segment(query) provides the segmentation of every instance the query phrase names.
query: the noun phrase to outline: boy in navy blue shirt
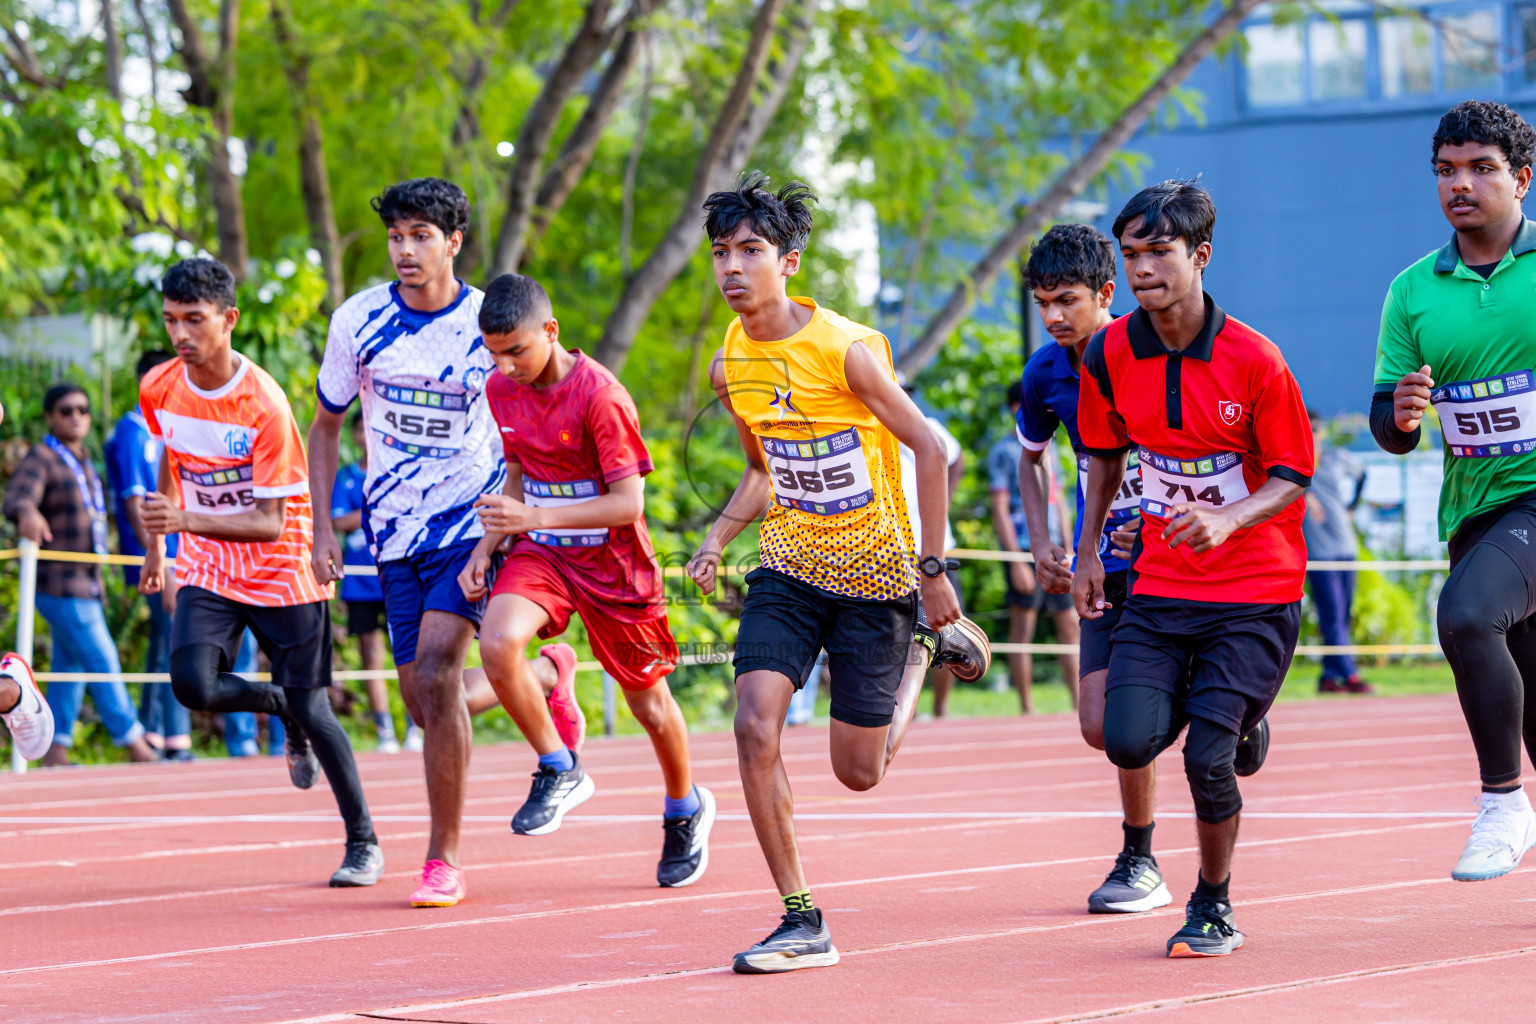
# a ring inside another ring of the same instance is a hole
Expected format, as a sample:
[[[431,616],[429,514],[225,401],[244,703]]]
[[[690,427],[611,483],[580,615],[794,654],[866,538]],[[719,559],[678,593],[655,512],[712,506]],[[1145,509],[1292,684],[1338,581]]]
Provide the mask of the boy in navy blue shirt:
[[[1073,549],[1080,547],[1087,459],[1078,430],[1077,419],[1081,358],[1090,338],[1113,320],[1109,308],[1115,286],[1115,247],[1113,241],[1088,225],[1071,224],[1052,227],[1032,249],[1025,274],[1045,327],[1055,343],[1043,346],[1029,358],[1022,375],[1022,398],[1017,419],[1018,437],[1024,448],[1019,467],[1021,494],[1031,536],[1046,538],[1033,546],[1039,585],[1051,594],[1069,592],[1074,558],[1046,533],[1047,487],[1042,458],[1059,426],[1066,428],[1078,465],[1077,510]],[[1125,553],[1139,524],[1140,477],[1129,469],[1096,545],[1104,564],[1106,597],[1112,606],[1099,619],[1082,620],[1080,634],[1079,718],[1083,736],[1094,749],[1103,750],[1104,697],[1112,631],[1125,601],[1129,561]],[[1119,769],[1126,841],[1111,873],[1089,899],[1090,913],[1133,913],[1168,905],[1172,901],[1152,852],[1155,764],[1136,770]]]

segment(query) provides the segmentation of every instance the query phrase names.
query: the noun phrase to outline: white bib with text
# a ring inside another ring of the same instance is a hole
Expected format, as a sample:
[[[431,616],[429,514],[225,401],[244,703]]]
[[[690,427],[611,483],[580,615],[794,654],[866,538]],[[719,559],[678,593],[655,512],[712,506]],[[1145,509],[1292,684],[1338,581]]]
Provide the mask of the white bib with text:
[[[1232,452],[1217,453],[1190,459],[1181,459],[1156,454],[1144,447],[1139,451],[1142,488],[1140,506],[1143,513],[1164,518],[1173,515],[1173,507],[1180,504],[1193,503],[1209,507],[1218,507],[1249,496],[1240,455]]]
[[[462,446],[468,422],[466,395],[459,393],[398,386],[375,380],[372,385],[377,400],[371,403],[369,425],[380,437],[385,446],[420,458],[445,458],[458,452]]]
[[[780,506],[819,515],[833,515],[864,507],[873,500],[873,486],[857,429],[849,428],[836,434],[800,441],[762,438],[768,471],[772,480],[776,501]]]
[[[179,473],[185,511],[214,515],[227,515],[241,513],[255,504],[253,489],[253,465],[248,463],[208,472],[195,472],[181,467]]]
[[[1441,420],[1442,431],[1453,456],[1465,458],[1503,457],[1536,452],[1536,377],[1530,369],[1474,381],[1449,383],[1431,390],[1431,400]]]
[[[528,506],[540,508],[566,507],[591,501],[600,496],[601,491],[596,480],[581,480],[565,482],[543,482],[524,474],[523,481],[523,500]],[[596,547],[607,543],[609,536],[608,528],[559,528],[530,531],[526,536],[537,543],[554,547]]]

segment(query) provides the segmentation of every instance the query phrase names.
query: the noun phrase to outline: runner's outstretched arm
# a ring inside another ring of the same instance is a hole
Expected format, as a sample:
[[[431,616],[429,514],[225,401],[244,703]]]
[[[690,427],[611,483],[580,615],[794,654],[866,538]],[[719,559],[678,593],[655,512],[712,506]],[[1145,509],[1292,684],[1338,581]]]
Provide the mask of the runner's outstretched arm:
[[[850,390],[898,440],[913,451],[916,463],[917,489],[923,536],[918,542],[919,556],[944,559],[944,529],[948,519],[947,467],[944,450],[922,413],[865,343],[850,345],[845,355],[844,371]],[[958,599],[946,576],[942,574],[933,577],[921,576],[922,599],[929,623],[935,630],[951,624],[960,618]]]
[[[1066,593],[1070,591],[1072,576],[1070,554],[1051,537],[1048,525],[1048,485],[1042,462],[1049,447],[1037,451],[1024,446],[1020,456],[1018,472],[1020,491],[1039,582],[1049,593]]]
[[[716,573],[723,550],[746,526],[762,514],[771,496],[771,481],[766,468],[762,447],[744,421],[737,415],[731,402],[722,362],[722,353],[718,350],[710,365],[711,383],[725,408],[730,411],[747,461],[742,477],[735,491],[686,567],[687,575],[694,580],[704,595],[712,594],[716,584]]]
[[[329,515],[335,479],[339,465],[339,440],[345,414],[332,412],[320,403],[307,437],[309,482],[314,515],[313,534],[312,568],[316,578],[322,584],[340,579],[343,573],[344,556]]]
[[[158,491],[145,497],[142,514],[144,525],[151,534],[160,537],[175,533],[189,532],[212,539],[239,542],[274,542],[280,539],[285,524],[286,497],[256,498],[245,511],[228,515],[211,515],[183,510],[177,507],[173,499]]]

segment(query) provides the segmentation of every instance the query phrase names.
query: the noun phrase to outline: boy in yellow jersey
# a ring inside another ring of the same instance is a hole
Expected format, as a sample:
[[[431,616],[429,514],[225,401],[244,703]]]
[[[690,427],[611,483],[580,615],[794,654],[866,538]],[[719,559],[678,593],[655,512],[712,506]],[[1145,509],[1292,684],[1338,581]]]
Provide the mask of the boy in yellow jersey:
[[[945,574],[943,538],[948,506],[945,453],[923,416],[896,381],[888,342],[880,333],[785,292],[810,235],[812,191],[795,181],[771,193],[766,176],[755,172],[704,202],[716,281],[737,316],[711,363],[711,383],[734,418],[748,462],[739,486],[691,560],[687,570],[706,595],[713,590],[723,548],[761,514],[761,566],[750,573],[734,658],[738,704],[735,727],[744,793],[755,830],[784,903],[783,923],[766,939],[734,957],[739,973],[768,973],[835,964],[839,956],[805,881],[794,838],[792,796],[778,746],[787,708],[824,647],[829,656],[832,765],[837,778],[853,790],[868,790],[882,778],[910,724],[930,659],[954,665],[962,679],[979,676],[990,658],[983,632],[960,616],[957,598]],[[922,538],[913,538],[901,481],[900,444],[915,452]]]

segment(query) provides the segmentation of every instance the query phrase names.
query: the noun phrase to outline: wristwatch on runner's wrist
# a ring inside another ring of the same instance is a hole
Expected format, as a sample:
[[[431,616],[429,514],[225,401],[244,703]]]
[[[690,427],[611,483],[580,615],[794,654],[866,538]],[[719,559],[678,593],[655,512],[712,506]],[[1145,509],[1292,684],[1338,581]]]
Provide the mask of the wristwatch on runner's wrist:
[[[944,575],[946,569],[952,568],[959,569],[958,561],[941,559],[935,556],[926,556],[919,561],[918,568],[925,577],[936,578]]]

